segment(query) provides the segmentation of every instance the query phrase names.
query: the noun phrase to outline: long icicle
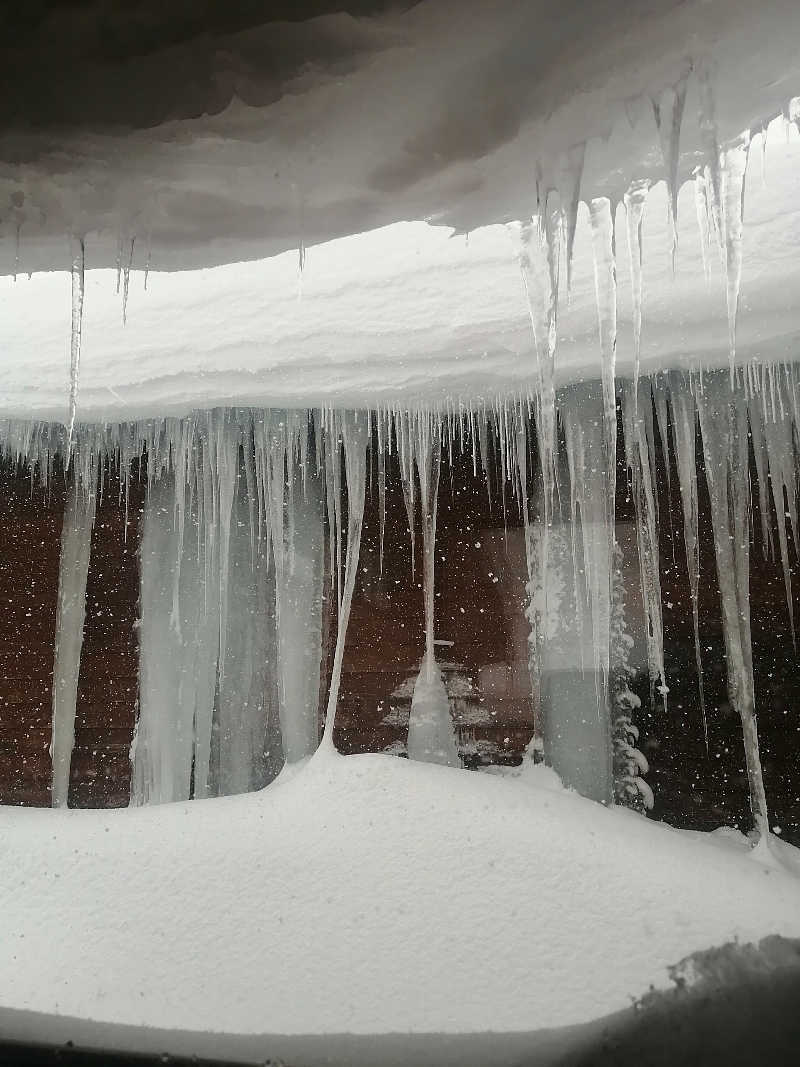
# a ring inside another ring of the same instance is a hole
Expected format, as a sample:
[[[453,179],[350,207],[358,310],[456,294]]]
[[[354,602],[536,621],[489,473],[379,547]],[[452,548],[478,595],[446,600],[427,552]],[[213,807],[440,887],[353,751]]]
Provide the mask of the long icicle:
[[[638,386],[640,367],[643,287],[642,274],[642,222],[646,200],[650,185],[649,180],[645,179],[632,183],[624,197],[627,225],[627,236],[631,279],[633,328],[634,336],[634,387],[633,392],[634,412],[638,412]]]
[[[672,250],[673,272],[675,272],[678,240],[677,214],[678,194],[678,172],[680,153],[680,136],[688,82],[688,74],[684,74],[675,85],[666,89],[657,97],[653,98],[653,110],[661,144],[669,201],[669,212],[672,237]]]
[[[592,199],[590,210],[600,346],[604,425],[606,522],[611,533],[607,571],[609,583],[613,575],[614,527],[616,482],[616,448],[617,430],[616,397],[617,291],[613,206],[607,197]]]
[[[91,537],[95,514],[96,493],[91,477],[84,483],[74,470],[72,488],[64,514],[61,547],[52,695],[52,731],[51,754],[53,768],[51,802],[53,807],[67,807],[71,760],[74,742],[77,695],[84,627],[86,587],[90,555]]]
[[[71,455],[77,407],[84,297],[85,277],[85,246],[83,238],[75,240],[72,259],[71,278],[72,295],[71,310],[70,380],[67,443],[67,463]]]
[[[705,701],[701,649],[699,633],[699,516],[696,447],[696,427],[697,417],[694,397],[686,382],[676,377],[670,377],[670,395],[673,417],[672,425],[679,485],[682,503],[685,552],[690,585],[695,653],[704,740],[707,753],[709,747],[707,719]]]
[[[731,704],[739,714],[742,725],[752,813],[760,837],[767,842],[769,837],[768,811],[761,763],[756,719],[751,638],[749,588],[749,528],[748,515],[749,495],[747,413],[743,396],[724,387],[719,374],[707,375],[703,392],[696,393],[704,451],[706,476],[709,490],[726,651],[728,690]]]
[[[724,241],[724,249],[726,273],[726,293],[729,336],[731,384],[733,380],[736,353],[736,331],[741,283],[743,255],[743,224],[745,183],[750,143],[750,131],[745,131],[733,146],[723,152],[722,178]]]
[[[335,751],[333,736],[344,652],[356,575],[359,559],[365,500],[367,448],[369,434],[368,417],[365,413],[345,412],[334,420],[334,441],[327,441],[327,447],[335,452],[338,461],[340,435],[344,447],[348,508],[348,525],[344,580],[340,602],[336,641],[324,732],[320,748],[331,752]]]

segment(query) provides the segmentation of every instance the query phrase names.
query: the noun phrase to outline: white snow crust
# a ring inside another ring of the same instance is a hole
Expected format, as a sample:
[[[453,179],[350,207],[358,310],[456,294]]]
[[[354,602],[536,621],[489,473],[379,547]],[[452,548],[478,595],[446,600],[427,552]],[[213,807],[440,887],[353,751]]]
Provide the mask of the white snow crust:
[[[152,415],[178,414],[219,404],[310,406],[317,404],[365,405],[483,397],[531,389],[536,361],[528,309],[514,245],[506,227],[486,227],[465,237],[422,223],[406,223],[311,248],[302,278],[298,274],[296,254],[190,272],[150,274],[145,292],[141,272],[131,276],[125,326],[114,271],[87,270],[78,421],[118,421]],[[800,136],[792,125],[788,144],[781,120],[769,127],[763,177],[759,133],[751,150],[745,198],[744,266],[737,334],[739,360],[792,360],[800,349],[800,315],[795,295],[800,288]],[[680,189],[677,273],[673,276],[665,184],[661,181],[648,196],[643,225],[643,314],[641,373],[673,366],[725,366],[729,353],[724,271],[713,247],[709,253],[710,279],[704,278],[692,183]],[[70,275],[56,272],[0,281],[0,311],[4,325],[4,372],[0,386],[0,414],[67,421]],[[588,210],[581,204],[576,237],[571,301],[561,300],[555,381],[600,377],[600,351]],[[633,376],[633,332],[623,206],[617,212],[618,331],[616,374]]]
[[[745,943],[773,934],[800,936],[798,880],[717,839],[680,833],[621,810],[607,809],[556,787],[550,774],[510,780],[379,756],[340,757],[323,751],[264,791],[235,797],[120,811],[47,811],[1,808],[0,1004],[6,1009],[28,1009],[91,1020],[196,1032],[195,1051],[203,1052],[203,1034],[529,1031],[583,1022],[629,1006],[633,998],[670,985],[667,968],[694,951],[735,940]]]

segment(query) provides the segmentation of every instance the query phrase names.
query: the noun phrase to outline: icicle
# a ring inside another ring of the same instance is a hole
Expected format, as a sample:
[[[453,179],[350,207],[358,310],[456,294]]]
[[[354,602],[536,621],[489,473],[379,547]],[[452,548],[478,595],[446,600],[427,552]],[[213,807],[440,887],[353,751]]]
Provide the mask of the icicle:
[[[648,439],[639,409],[628,387],[623,390],[623,423],[628,467],[632,472],[642,599],[647,623],[646,636],[648,662],[651,690],[657,686],[666,704],[667,690],[664,666],[662,604],[659,563],[659,541],[656,514],[654,481],[652,475],[654,460],[648,446],[652,438]],[[645,406],[651,403],[648,385]]]
[[[294,474],[294,493],[284,485],[283,461],[281,456],[274,476],[271,514],[275,559],[278,695],[283,751],[288,764],[310,756],[317,746],[320,673],[322,649],[322,608],[324,556],[323,480],[319,475],[306,471],[304,491],[299,491],[300,472]]]
[[[726,274],[727,306],[729,333],[731,383],[733,379],[736,350],[736,326],[742,270],[742,248],[745,181],[750,143],[750,133],[746,130],[734,145],[723,152],[723,163],[722,174],[724,239]]]
[[[709,71],[701,67],[698,75],[700,136],[705,158],[705,190],[709,211],[718,240],[723,243],[722,190],[722,175],[713,92]]]
[[[692,607],[695,654],[704,739],[708,752],[708,730],[705,704],[701,649],[699,635],[699,520],[696,447],[696,417],[695,400],[687,383],[673,375],[671,379],[671,403],[673,415],[673,437],[676,453],[676,463],[682,503],[684,538]]]
[[[134,255],[135,237],[132,237],[130,241],[129,257],[123,273],[123,290],[122,303],[123,325],[126,325],[127,319],[127,310],[129,291],[130,275],[132,268]]]
[[[617,326],[617,300],[614,222],[610,200],[604,197],[591,200],[590,209],[601,357],[601,369],[603,397],[605,462],[603,471],[606,499],[606,521],[610,532],[609,553],[613,550],[616,479],[616,445],[617,429],[615,381]],[[610,558],[608,565],[609,582],[612,566]]]
[[[577,790],[607,804],[613,795],[609,692],[610,621],[614,546],[614,515],[608,511],[608,480],[604,396],[598,383],[592,382],[568,387],[559,393],[559,413],[563,425],[571,493],[571,560],[563,532],[554,529],[546,579],[549,589],[534,612],[539,618],[541,653],[540,667],[545,724],[545,755]],[[585,627],[585,606],[589,606],[589,628]],[[585,667],[591,667],[591,677],[584,678]]]
[[[567,290],[568,300],[571,296],[572,282],[573,253],[580,197],[581,182],[584,168],[586,145],[582,143],[571,148],[566,155],[566,162],[559,185],[559,192],[564,218]]]
[[[78,409],[78,375],[81,363],[81,332],[83,325],[83,302],[85,250],[82,237],[73,244],[72,263],[72,332],[70,340],[69,377],[69,418],[67,426],[67,464],[72,453],[72,440],[75,429],[75,419]]]
[[[274,572],[268,573],[266,557],[262,554],[253,560],[251,538],[248,533],[249,499],[243,495],[240,485],[234,501],[230,543],[228,581],[231,599],[237,608],[228,615],[225,638],[227,663],[224,677],[218,677],[211,764],[211,795],[227,795],[246,792],[263,787],[281,767],[280,744],[269,743],[270,726],[277,734],[277,654],[276,649]]]
[[[132,753],[131,804],[159,803],[205,796],[209,788],[212,730],[219,652],[218,599],[206,592],[218,587],[218,554],[213,538],[200,539],[200,532],[209,520],[205,508],[210,509],[211,487],[203,488],[210,475],[210,461],[204,449],[203,470],[198,472],[198,497],[187,514],[199,537],[180,537],[174,519],[176,489],[165,474],[151,488],[145,505],[140,558],[141,593],[139,715]],[[180,636],[171,622],[173,574],[180,554]],[[156,448],[148,448],[148,456],[155,456]]]
[[[56,623],[52,699],[52,740],[50,749],[53,769],[51,802],[53,807],[67,807],[71,760],[74,742],[76,707],[85,614],[85,600],[92,531],[95,513],[95,490],[90,480],[82,482],[75,471],[73,478],[73,490],[69,495],[63,519]]]
[[[773,557],[774,549],[770,512],[768,478],[768,457],[762,411],[759,400],[751,391],[748,409],[750,417],[751,439],[756,469],[763,555],[765,559]]]
[[[797,534],[798,529],[797,512],[797,484],[795,452],[791,417],[773,411],[773,416],[763,421],[764,440],[767,454],[771,492],[776,514],[781,559],[792,641],[796,648],[796,639],[787,534],[787,516],[795,544],[798,545]],[[751,418],[756,404],[751,406]]]
[[[434,642],[435,591],[435,546],[438,490],[441,455],[441,423],[434,414],[426,413],[417,415],[411,437],[415,463],[419,476],[423,534],[424,569],[423,580],[425,619],[425,654],[414,689],[408,729],[408,758],[457,767],[460,763],[456,739],[450,715],[448,697],[441,674],[436,664]]]
[[[699,167],[694,170],[694,179],[695,201],[704,277],[708,280],[710,274],[709,269],[708,253],[711,239],[709,220],[710,209],[709,204],[705,168]]]
[[[649,180],[645,179],[633,182],[624,196],[627,225],[627,234],[631,280],[634,341],[634,407],[638,406],[638,386],[640,363],[642,317],[642,221],[645,204],[650,185]]]
[[[21,228],[21,223],[18,221],[15,231],[15,250],[14,257],[13,280],[16,284],[18,273],[20,254]]]
[[[121,284],[122,267],[123,241],[121,234],[117,236],[116,270],[116,294],[119,296]]]
[[[346,637],[359,558],[365,499],[367,445],[368,441],[368,421],[363,413],[346,412],[337,417],[335,439],[327,445],[330,452],[335,453],[338,464],[340,434],[344,446],[348,507],[348,526],[344,582],[339,611],[336,641],[323,738],[320,747],[334,752],[333,736]]]
[[[748,455],[747,416],[743,398],[725,387],[719,374],[707,375],[705,390],[697,399],[709,492],[725,642],[729,699],[742,721],[752,812],[760,836],[766,840],[769,834],[768,812],[760,758],[756,719],[751,640],[749,588]]]
[[[537,402],[536,422],[543,487],[543,500],[545,528],[549,528],[555,480],[556,422],[555,395],[555,380],[560,254],[562,239],[561,213],[544,204],[544,224],[541,217],[521,228],[519,258],[528,305],[537,360],[536,376]]]
[[[680,153],[680,136],[687,89],[688,75],[684,74],[675,85],[664,90],[659,97],[652,100],[656,124],[659,134],[666,177],[669,203],[669,214],[672,233],[672,250],[673,272],[675,272],[678,239],[677,216],[678,192],[678,172]]]

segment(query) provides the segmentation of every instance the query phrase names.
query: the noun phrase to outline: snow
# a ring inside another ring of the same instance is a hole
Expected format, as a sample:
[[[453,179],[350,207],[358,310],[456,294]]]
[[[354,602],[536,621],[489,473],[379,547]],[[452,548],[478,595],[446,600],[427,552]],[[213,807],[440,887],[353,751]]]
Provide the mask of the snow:
[[[177,274],[151,272],[145,293],[140,270],[132,275],[125,327],[114,272],[92,269],[91,240],[87,246],[78,420],[123,420],[140,416],[180,414],[217,404],[281,406],[362,405],[481,396],[532,388],[536,364],[529,313],[512,242],[505,227],[490,227],[471,233],[468,241],[425,223],[406,223],[310,249],[298,300],[296,255]],[[705,280],[692,185],[680,188],[678,270],[673,278],[666,189],[661,181],[650,190],[642,224],[642,288],[641,371],[692,365],[727,365],[729,354],[725,276],[714,237]],[[765,185],[757,165],[747,168],[742,279],[737,327],[737,360],[794,358],[800,337],[794,293],[800,285],[800,136],[792,125],[789,144],[780,121],[769,128]],[[0,280],[0,310],[4,325],[4,372],[0,393],[0,414],[67,420],[70,307],[70,275],[55,273]],[[581,205],[576,233],[570,302],[559,307],[556,384],[582,377],[601,377],[589,212]],[[629,270],[620,269],[617,280],[617,376],[634,376],[634,327]],[[618,253],[624,249],[625,210],[619,205],[616,219]]]
[[[650,989],[670,986],[667,968],[693,951],[735,939],[746,943],[772,933],[800,936],[800,895],[797,880],[740,852],[559,791],[548,773],[536,770],[525,783],[380,756],[341,757],[323,753],[260,793],[116,812],[1,810],[3,937],[0,941],[0,1003],[7,1009],[29,1009],[94,1020],[196,1032],[194,1048],[201,1053],[206,1033],[268,1033],[505,1032],[571,1025],[621,1009]],[[616,966],[623,929],[625,965]]]
[[[698,114],[698,72],[702,72],[713,98],[713,136],[719,145],[780,112],[798,92],[800,12],[794,0],[670,0],[645,4],[534,0],[427,0],[362,20],[341,12],[299,23],[267,23],[232,33],[213,32],[175,45],[171,36],[144,56],[97,56],[97,47],[65,78],[63,53],[52,45],[67,31],[54,27],[46,56],[12,53],[0,135],[0,198],[7,203],[4,271],[14,270],[17,227],[20,232],[18,272],[67,267],[66,235],[86,236],[90,263],[111,268],[128,260],[133,240],[134,268],[184,269],[272,256],[290,249],[313,262],[314,246],[333,238],[405,220],[432,219],[463,231],[532,214],[537,187],[566,189],[559,178],[577,146],[588,145],[583,175],[584,199],[603,194],[620,201],[631,179],[664,177],[661,143],[666,144],[671,185],[686,178],[707,147]],[[669,91],[678,96],[688,72],[679,157],[675,164],[675,105],[667,106]],[[69,40],[79,40],[79,28],[70,23]],[[659,100],[660,138],[652,99]]]

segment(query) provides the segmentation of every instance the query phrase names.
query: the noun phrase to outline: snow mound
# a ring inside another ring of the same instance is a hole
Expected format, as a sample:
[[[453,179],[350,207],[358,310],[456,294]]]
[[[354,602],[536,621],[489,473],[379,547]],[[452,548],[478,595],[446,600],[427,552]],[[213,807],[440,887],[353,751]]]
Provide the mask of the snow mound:
[[[256,795],[113,812],[0,810],[3,915],[0,945],[0,1005],[115,1023],[199,1032],[312,1034],[337,1033],[524,1031],[582,1023],[623,1008],[650,990],[670,987],[669,967],[693,952],[734,940],[747,943],[771,934],[800,936],[800,896],[796,879],[735,850],[597,805],[570,793],[381,756],[341,757],[320,753],[300,771]]]

